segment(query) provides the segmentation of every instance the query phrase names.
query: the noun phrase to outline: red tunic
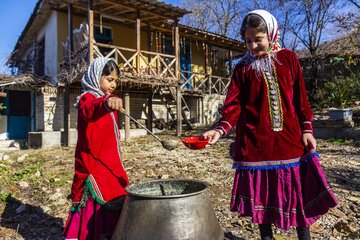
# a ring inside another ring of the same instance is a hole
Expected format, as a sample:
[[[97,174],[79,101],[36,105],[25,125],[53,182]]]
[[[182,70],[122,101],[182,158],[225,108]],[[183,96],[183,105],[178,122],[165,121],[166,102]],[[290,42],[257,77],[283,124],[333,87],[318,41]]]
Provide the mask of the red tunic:
[[[75,155],[75,173],[72,188],[73,202],[75,205],[82,200],[84,201],[87,199],[82,199],[84,191],[85,183],[91,185],[91,192],[98,202],[102,204],[110,204],[116,202],[126,195],[125,187],[129,184],[128,178],[121,161],[119,141],[120,139],[120,133],[117,124],[117,115],[107,109],[105,102],[109,96],[105,96],[97,98],[90,93],[86,93],[80,99],[78,107],[78,121],[77,125],[78,133],[78,140]]]
[[[242,162],[265,162],[271,160],[287,160],[300,157],[304,152],[304,146],[301,141],[302,133],[307,132],[312,132],[311,120],[314,118],[308,102],[301,68],[300,64],[295,53],[287,49],[283,49],[276,53],[276,59],[274,62],[279,91],[270,89],[269,84],[265,79],[265,74],[259,74],[249,66],[240,63],[235,67],[230,85],[224,105],[221,118],[217,127],[227,133],[232,127],[236,126],[236,138],[234,148],[234,160]],[[273,105],[280,104],[281,116],[279,120],[282,120],[282,130],[278,131],[274,130],[272,123]],[[279,100],[278,104],[271,102],[272,97],[271,92],[276,96],[276,91],[278,92]]]

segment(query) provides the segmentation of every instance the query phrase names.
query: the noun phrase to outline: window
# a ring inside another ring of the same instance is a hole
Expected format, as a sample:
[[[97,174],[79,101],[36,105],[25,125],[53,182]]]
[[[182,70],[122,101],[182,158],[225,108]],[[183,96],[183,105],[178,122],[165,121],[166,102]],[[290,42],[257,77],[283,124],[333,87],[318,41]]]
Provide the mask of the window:
[[[108,27],[102,27],[102,32],[99,30],[101,30],[100,26],[95,25],[94,28],[94,37],[96,41],[97,42],[107,44],[112,44],[112,28]]]
[[[36,43],[35,48],[36,63],[35,68],[35,74],[39,76],[44,76],[45,74],[44,70],[45,68],[45,37],[43,37],[40,41]]]

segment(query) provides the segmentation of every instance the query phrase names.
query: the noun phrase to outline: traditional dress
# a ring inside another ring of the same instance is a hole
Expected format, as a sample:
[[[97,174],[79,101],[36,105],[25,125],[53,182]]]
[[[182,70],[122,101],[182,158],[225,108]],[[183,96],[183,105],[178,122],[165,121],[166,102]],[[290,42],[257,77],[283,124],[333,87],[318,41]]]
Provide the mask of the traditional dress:
[[[278,32],[275,18],[267,12],[259,10],[250,13],[260,15],[267,23],[271,46],[267,54],[260,58],[253,55],[249,52],[240,60],[234,70],[231,82],[224,105],[221,118],[216,128],[225,134],[229,132],[231,128],[236,126],[236,138],[232,146],[231,154],[234,160],[233,168],[236,169],[230,209],[244,216],[251,216],[254,223],[261,224],[272,224],[287,231],[291,226],[308,227],[330,208],[338,204],[337,200],[326,181],[324,173],[319,163],[319,157],[314,149],[306,148],[302,142],[302,133],[313,133],[312,124],[313,115],[307,97],[301,67],[295,53],[286,49],[281,49],[277,43]]]
[[[65,239],[92,239],[97,240],[111,237],[119,217],[126,195],[125,187],[129,184],[128,178],[121,161],[119,141],[120,141],[120,133],[117,124],[117,115],[106,107],[106,101],[111,95],[105,96],[100,89],[99,83],[104,65],[111,59],[103,58],[97,58],[90,66],[88,70],[81,81],[85,91],[79,98],[77,103],[78,111],[78,140],[75,155],[75,173],[71,190],[73,204],[64,231]]]

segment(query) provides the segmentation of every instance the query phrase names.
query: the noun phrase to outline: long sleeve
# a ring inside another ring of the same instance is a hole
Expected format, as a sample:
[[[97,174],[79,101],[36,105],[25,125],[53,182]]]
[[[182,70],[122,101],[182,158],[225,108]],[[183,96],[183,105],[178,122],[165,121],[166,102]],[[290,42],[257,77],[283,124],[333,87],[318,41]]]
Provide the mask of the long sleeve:
[[[239,79],[241,72],[240,68],[241,69],[238,65],[234,70],[231,81],[224,104],[222,111],[222,116],[219,121],[215,129],[217,129],[221,131],[223,135],[227,134],[231,129],[231,128],[235,126],[240,115],[241,110],[240,99],[240,88]]]
[[[88,94],[84,94],[81,98],[79,102],[79,114],[81,114],[85,120],[90,122],[96,120],[110,111],[110,109],[108,109],[106,105],[106,100],[112,95],[108,95],[97,98],[91,94],[89,92]]]
[[[295,80],[294,87],[294,98],[293,100],[295,108],[296,111],[298,116],[300,125],[303,133],[313,133],[312,121],[313,119],[313,113],[310,106],[307,95],[302,71],[300,63],[298,59],[294,53],[293,62],[293,76]]]

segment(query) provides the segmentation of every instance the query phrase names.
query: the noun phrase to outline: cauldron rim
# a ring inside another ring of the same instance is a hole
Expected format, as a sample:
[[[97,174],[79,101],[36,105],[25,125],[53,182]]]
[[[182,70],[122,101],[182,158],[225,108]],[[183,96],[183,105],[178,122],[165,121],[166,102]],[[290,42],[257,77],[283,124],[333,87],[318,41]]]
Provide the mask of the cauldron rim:
[[[190,179],[159,179],[155,180],[151,180],[140,182],[133,184],[131,184],[125,188],[125,189],[128,194],[128,196],[132,196],[145,199],[164,199],[181,198],[193,196],[201,194],[207,191],[209,186],[206,182],[198,180]],[[130,190],[131,187],[135,185],[142,184],[150,183],[165,182],[172,182],[170,181],[187,182],[193,182],[204,185],[204,187],[202,190],[190,193],[174,195],[150,195],[146,194],[136,193]]]

